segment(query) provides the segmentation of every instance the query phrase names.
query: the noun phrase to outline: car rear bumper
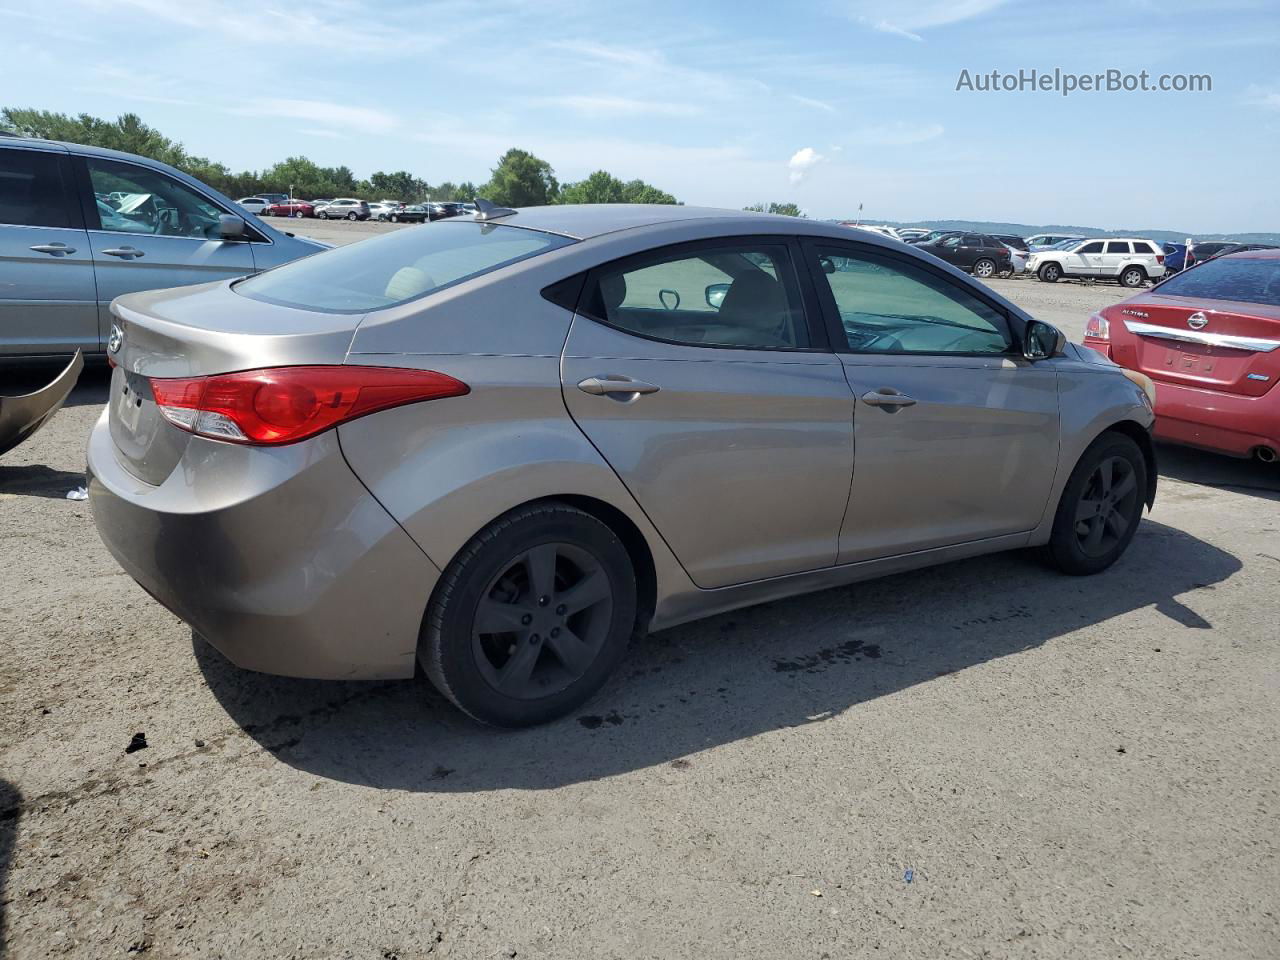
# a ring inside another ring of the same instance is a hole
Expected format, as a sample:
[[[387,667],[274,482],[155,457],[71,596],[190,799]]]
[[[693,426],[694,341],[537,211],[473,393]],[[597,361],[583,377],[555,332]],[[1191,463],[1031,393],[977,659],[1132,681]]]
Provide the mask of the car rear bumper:
[[[1248,397],[1156,381],[1155,435],[1157,439],[1203,448],[1235,456],[1248,457],[1261,447],[1280,451],[1280,395],[1273,391],[1260,397]]]
[[[100,536],[122,567],[151,595],[242,668],[297,677],[367,679],[412,676],[420,624],[439,571],[357,479],[344,461],[334,431],[286,448],[250,448],[192,437],[181,461],[164,482],[155,487],[138,480],[118,463],[105,412],[89,436],[88,469],[91,508]]]

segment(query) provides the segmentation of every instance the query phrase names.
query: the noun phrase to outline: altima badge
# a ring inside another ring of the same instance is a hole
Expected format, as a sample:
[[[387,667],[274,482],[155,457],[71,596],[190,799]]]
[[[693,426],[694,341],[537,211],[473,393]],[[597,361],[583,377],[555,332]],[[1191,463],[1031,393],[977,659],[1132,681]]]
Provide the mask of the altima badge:
[[[1208,320],[1203,312],[1197,312],[1189,316],[1187,322],[1189,327],[1193,329],[1199,330],[1207,326]]]
[[[118,353],[123,343],[123,333],[121,329],[118,325],[113,323],[110,330],[107,346],[108,352],[112,354]]]

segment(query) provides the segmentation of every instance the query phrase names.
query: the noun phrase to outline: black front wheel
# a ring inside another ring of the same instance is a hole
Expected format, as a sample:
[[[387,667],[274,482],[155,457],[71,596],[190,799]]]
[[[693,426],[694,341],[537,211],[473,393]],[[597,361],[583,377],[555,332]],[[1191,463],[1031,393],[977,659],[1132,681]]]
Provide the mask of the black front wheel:
[[[1059,265],[1053,262],[1044,264],[1039,270],[1038,277],[1042,282],[1055,283],[1063,276]]]
[[[1130,437],[1110,431],[1104,434],[1085,451],[1064,488],[1056,514],[1048,550],[1053,563],[1066,574],[1079,575],[1097,574],[1112,565],[1123,553],[1135,534],[1140,521],[1148,481],[1146,460],[1138,446]]]
[[[524,727],[553,720],[580,706],[600,688],[624,654],[636,626],[636,581],[628,551],[609,527],[591,515],[567,505],[548,503],[518,509],[490,525],[474,537],[446,569],[429,606],[419,647],[419,659],[434,685],[467,714],[482,722],[505,727]]]

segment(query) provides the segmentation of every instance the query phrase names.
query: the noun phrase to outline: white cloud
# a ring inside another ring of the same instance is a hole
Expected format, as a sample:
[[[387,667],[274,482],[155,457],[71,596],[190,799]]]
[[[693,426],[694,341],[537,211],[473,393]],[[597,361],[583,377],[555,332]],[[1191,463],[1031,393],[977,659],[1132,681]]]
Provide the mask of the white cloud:
[[[802,105],[829,113],[837,113],[836,108],[832,105],[824,101],[795,94],[791,94],[790,98],[794,101]]]
[[[1009,0],[919,0],[913,3],[903,3],[898,0],[849,0],[844,7],[852,18],[878,31],[899,36],[922,43],[921,32],[961,22],[981,16],[1005,4]]]
[[[856,132],[853,137],[856,142],[866,145],[889,146],[901,146],[921,143],[940,137],[944,132],[944,127],[938,123],[920,124],[913,124],[897,121],[892,123],[865,127]]]
[[[613,96],[566,95],[537,99],[536,103],[568,109],[585,116],[597,117],[652,115],[673,117],[692,116],[702,112],[697,106],[686,103],[652,100],[642,100]]]
[[[1280,89],[1263,87],[1258,85],[1250,85],[1247,89],[1245,98],[1247,103],[1267,109],[1280,111]]]
[[[369,134],[386,134],[395,129],[399,123],[393,114],[371,108],[355,107],[321,101],[289,99],[261,99],[228,111],[238,115],[300,120],[315,124],[319,129],[332,131],[353,130]]]
[[[798,184],[804,180],[816,165],[825,160],[824,156],[818,153],[811,147],[806,147],[797,151],[788,161],[789,179],[792,184]]]

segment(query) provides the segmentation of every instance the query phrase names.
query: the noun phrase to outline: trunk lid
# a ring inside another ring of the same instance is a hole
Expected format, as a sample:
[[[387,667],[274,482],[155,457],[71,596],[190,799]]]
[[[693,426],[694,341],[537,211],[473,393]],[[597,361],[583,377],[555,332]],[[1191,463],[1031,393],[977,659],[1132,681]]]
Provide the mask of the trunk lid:
[[[362,314],[334,314],[306,311],[236,295],[227,282],[132,294],[118,299],[112,306],[113,326],[108,345],[110,359],[115,363],[108,402],[109,425],[119,461],[130,473],[150,485],[164,482],[179,461],[193,436],[167,422],[156,407],[149,378],[193,377],[275,366],[343,363]]]
[[[1104,310],[1111,327],[1112,356],[1117,363],[1141,371],[1156,380],[1244,396],[1260,396],[1268,392],[1280,377],[1280,308],[1259,304],[1148,295]]]

